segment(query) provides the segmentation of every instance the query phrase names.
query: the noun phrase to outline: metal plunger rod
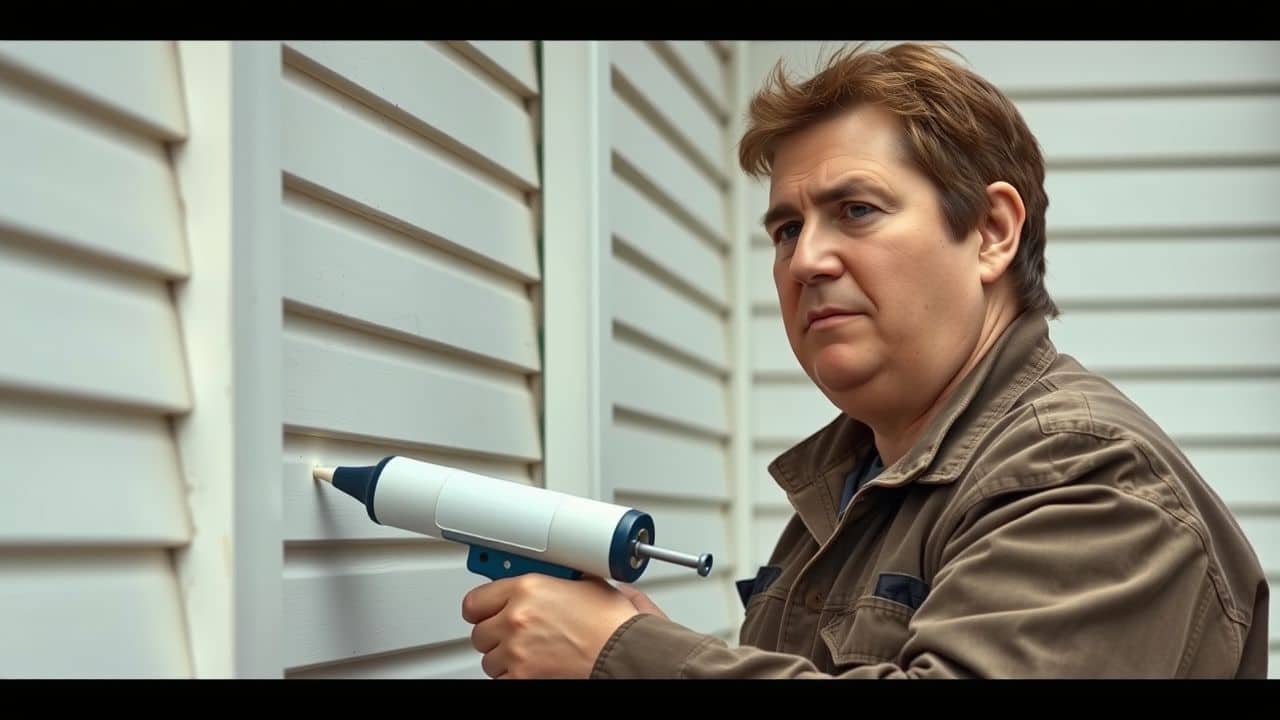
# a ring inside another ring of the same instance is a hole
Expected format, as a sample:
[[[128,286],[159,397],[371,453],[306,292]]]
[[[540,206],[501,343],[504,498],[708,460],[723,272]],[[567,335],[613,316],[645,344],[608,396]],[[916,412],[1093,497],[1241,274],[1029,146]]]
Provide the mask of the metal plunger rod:
[[[634,555],[647,557],[685,566],[695,568],[700,576],[708,576],[712,565],[712,554],[704,554],[697,556],[656,547],[636,540],[634,544]]]

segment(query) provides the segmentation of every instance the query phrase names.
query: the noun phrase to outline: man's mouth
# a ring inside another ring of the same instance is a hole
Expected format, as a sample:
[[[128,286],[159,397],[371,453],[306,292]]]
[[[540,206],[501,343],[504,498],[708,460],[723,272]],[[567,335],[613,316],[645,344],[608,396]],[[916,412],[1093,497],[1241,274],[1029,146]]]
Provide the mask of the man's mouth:
[[[842,324],[864,314],[856,311],[832,307],[822,307],[810,311],[806,317],[806,330],[818,330]]]

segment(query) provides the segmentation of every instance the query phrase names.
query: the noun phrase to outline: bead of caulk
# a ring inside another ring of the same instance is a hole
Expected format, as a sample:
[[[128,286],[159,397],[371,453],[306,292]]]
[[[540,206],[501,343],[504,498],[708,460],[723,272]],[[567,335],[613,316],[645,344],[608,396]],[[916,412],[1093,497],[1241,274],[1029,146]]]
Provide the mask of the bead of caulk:
[[[314,467],[312,474],[314,480],[319,480],[328,482],[332,484],[335,468],[329,467]]]

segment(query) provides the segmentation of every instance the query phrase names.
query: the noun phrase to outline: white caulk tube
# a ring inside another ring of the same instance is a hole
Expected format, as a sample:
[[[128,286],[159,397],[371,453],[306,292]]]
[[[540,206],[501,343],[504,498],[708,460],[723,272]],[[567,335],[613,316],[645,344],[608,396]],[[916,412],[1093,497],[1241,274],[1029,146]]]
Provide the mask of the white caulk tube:
[[[317,468],[313,474],[364,503],[373,522],[472,546],[467,569],[494,579],[535,571],[574,579],[584,573],[632,583],[644,572],[650,557],[694,568],[702,577],[710,573],[712,555],[694,556],[654,547],[655,531],[652,516],[636,509],[502,480],[400,456],[392,456],[371,467]]]

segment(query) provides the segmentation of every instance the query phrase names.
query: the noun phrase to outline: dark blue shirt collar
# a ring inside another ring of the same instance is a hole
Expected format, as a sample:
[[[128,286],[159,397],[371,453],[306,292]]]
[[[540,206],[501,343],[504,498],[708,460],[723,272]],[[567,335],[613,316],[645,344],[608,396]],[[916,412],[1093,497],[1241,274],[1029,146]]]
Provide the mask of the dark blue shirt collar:
[[[862,485],[878,476],[885,469],[877,450],[872,447],[869,457],[851,471],[846,477],[839,508],[839,514],[843,514],[844,510],[856,492]]]

